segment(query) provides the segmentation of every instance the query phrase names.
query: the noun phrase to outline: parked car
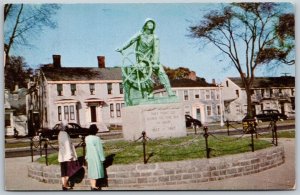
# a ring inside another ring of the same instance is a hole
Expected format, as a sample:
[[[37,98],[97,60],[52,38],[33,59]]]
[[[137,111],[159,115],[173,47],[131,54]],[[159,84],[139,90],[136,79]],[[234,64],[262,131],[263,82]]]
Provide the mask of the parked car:
[[[80,124],[74,123],[68,123],[65,130],[72,138],[75,137],[79,137],[80,135],[84,136],[88,135],[89,131],[89,128],[84,128],[79,125]],[[47,138],[52,139],[57,138],[59,132],[61,127],[60,123],[58,123],[51,129],[40,129],[38,132],[38,134],[40,134],[42,138]]]
[[[185,115],[186,127],[192,127],[196,125],[196,127],[201,127],[202,125],[201,121],[200,121],[196,119],[195,119],[189,115]]]
[[[256,117],[258,122],[270,121],[274,120],[278,121],[276,120],[286,120],[288,119],[287,115],[281,113],[280,114],[278,110],[269,109],[267,110],[262,110],[262,113],[261,114],[257,114]]]

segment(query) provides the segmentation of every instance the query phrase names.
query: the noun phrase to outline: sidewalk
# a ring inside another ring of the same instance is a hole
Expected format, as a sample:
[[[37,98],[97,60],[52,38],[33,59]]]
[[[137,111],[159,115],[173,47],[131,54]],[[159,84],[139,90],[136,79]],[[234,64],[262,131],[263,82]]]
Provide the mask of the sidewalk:
[[[279,166],[256,174],[244,176],[217,181],[194,184],[177,185],[175,186],[171,185],[159,186],[143,186],[127,188],[108,187],[103,189],[112,191],[119,190],[291,190],[295,188],[295,173],[296,175],[295,166],[295,139],[279,139],[279,144],[284,144],[286,158],[284,164]],[[31,191],[38,190],[61,190],[61,186],[54,184],[48,184],[37,181],[27,176],[27,165],[31,163],[31,157],[22,157],[18,158],[5,158],[5,190],[22,191],[30,190]],[[86,188],[76,188],[76,185],[73,191],[82,190],[89,190]]]

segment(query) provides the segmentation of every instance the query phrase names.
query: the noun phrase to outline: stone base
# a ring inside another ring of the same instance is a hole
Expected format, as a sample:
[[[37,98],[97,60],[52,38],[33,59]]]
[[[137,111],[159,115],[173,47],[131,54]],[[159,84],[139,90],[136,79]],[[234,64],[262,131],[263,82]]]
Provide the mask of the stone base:
[[[179,98],[176,96],[164,96],[162,97],[157,97],[146,99],[148,98],[134,98],[130,101],[132,101],[132,105],[140,105],[157,104],[162,104],[177,103],[179,102]]]
[[[142,132],[145,131],[148,138],[152,139],[159,138],[181,137],[187,135],[186,130],[184,113],[182,104],[178,103],[171,103],[169,104],[161,104],[145,105],[141,105],[126,107],[122,109],[123,136],[125,140],[136,140],[142,136]]]

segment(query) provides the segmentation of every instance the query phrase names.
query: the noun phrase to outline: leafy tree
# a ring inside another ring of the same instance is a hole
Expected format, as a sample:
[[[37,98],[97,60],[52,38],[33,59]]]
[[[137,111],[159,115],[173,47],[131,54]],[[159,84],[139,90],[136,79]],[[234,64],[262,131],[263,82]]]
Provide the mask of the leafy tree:
[[[294,59],[288,59],[294,53],[294,14],[290,13],[284,13],[282,8],[290,4],[282,3],[232,3],[224,6],[218,10],[211,10],[198,24],[189,26],[190,37],[201,40],[205,44],[212,44],[222,53],[230,59],[232,65],[236,68],[239,73],[247,95],[247,110],[249,117],[253,116],[251,105],[251,90],[255,76],[255,71],[259,66],[266,65],[273,63],[278,63],[294,64]]]
[[[27,66],[27,65],[25,62],[23,57],[19,57],[13,56],[9,59],[11,60],[6,64],[4,71],[5,77],[5,88],[10,90],[13,91],[15,87],[15,85],[17,85],[21,88],[27,88],[26,78],[27,80],[33,72],[33,70]]]
[[[179,79],[188,78],[188,77],[191,72],[189,69],[190,68],[181,67],[174,69],[173,69],[169,67],[164,66],[164,69],[170,80]]]
[[[56,26],[55,22],[54,22],[52,17],[56,12],[59,8],[59,6],[55,4],[5,4],[4,9],[4,19],[5,23],[4,24],[5,28],[4,35],[4,42],[6,46],[6,62],[8,62],[11,48],[16,45],[21,46],[26,46],[30,45],[28,38],[34,38],[46,27],[55,28]]]

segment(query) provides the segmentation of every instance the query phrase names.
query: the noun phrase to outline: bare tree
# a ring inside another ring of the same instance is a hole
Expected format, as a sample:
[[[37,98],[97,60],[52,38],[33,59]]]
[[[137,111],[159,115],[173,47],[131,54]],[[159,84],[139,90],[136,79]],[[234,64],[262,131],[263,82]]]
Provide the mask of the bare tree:
[[[253,113],[251,105],[251,90],[255,76],[255,71],[259,66],[266,65],[280,61],[289,64],[293,64],[295,60],[287,60],[287,56],[291,53],[294,47],[294,15],[281,12],[281,4],[271,3],[233,3],[222,7],[218,10],[214,10],[209,12],[199,24],[189,26],[190,37],[199,39],[205,44],[213,44],[216,48],[227,56],[239,73],[247,95],[247,110],[248,116],[252,117]],[[282,21],[289,22],[288,29],[285,29],[285,25]]]
[[[4,7],[4,20],[5,30],[4,32],[6,48],[6,55],[7,57],[6,62],[8,62],[11,48],[15,45],[30,45],[28,39],[29,37],[33,37],[41,33],[45,26],[46,27],[55,28],[57,24],[53,21],[52,17],[56,12],[59,8],[59,6],[55,4],[6,4]]]
[[[12,4],[5,4],[4,11],[4,22],[11,11],[12,5]]]

